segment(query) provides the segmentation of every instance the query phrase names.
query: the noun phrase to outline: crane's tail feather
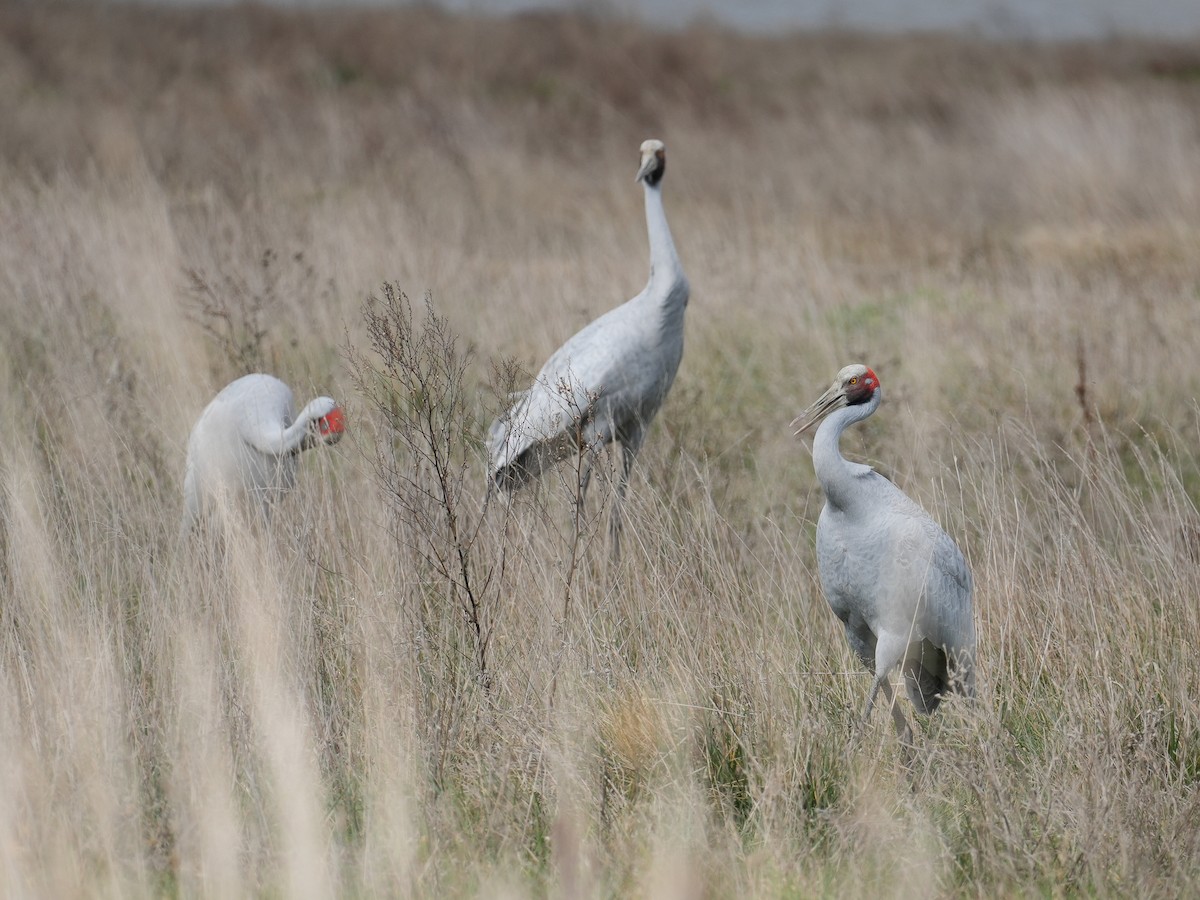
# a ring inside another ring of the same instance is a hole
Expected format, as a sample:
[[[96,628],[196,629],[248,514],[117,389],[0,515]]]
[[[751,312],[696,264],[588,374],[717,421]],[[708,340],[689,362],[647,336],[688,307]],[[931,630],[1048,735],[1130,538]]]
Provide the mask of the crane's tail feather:
[[[906,673],[905,681],[910,700],[917,712],[927,715],[933,713],[948,694],[957,693],[969,698],[974,697],[974,672],[969,655],[960,654],[923,642],[920,658]]]
[[[508,420],[502,418],[494,421],[488,429],[485,439],[485,443],[490,463],[502,451],[508,432]]]
[[[489,454],[489,491],[497,490],[510,494],[526,485],[540,474],[547,464],[553,460],[553,455],[546,452],[544,448],[536,444],[512,456],[508,455],[510,449],[502,444],[499,452]]]
[[[529,481],[536,472],[531,472],[526,459],[528,452],[519,453],[512,459],[509,443],[511,420],[507,416],[496,419],[489,427],[485,443],[488,455],[489,491],[496,490],[511,493]]]
[[[502,465],[490,473],[489,480],[489,490],[497,490],[507,494],[511,494],[529,482],[534,476],[529,470],[518,462],[514,462],[506,465]]]
[[[944,695],[949,690],[949,682],[938,674],[931,672],[923,667],[916,667],[905,679],[910,700],[918,713],[925,715],[933,713],[938,707]]]
[[[521,404],[531,391],[525,390],[508,395],[513,404],[501,415],[496,418],[488,427],[484,442],[488,457],[489,470],[494,473],[508,465],[511,460],[507,458],[511,455],[512,449],[509,445],[515,420],[521,409]]]

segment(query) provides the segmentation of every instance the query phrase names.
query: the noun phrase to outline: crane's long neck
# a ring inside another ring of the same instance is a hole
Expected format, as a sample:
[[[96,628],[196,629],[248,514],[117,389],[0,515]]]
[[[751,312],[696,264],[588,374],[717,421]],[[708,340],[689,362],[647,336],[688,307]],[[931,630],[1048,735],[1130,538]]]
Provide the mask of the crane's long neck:
[[[290,426],[284,427],[264,428],[256,429],[250,441],[260,452],[278,457],[292,455],[315,446],[319,441],[312,433],[309,426],[317,417],[307,406]]]
[[[859,490],[861,476],[872,470],[867,466],[847,460],[841,454],[839,444],[843,431],[851,425],[866,419],[876,411],[882,399],[882,388],[877,388],[869,402],[841,408],[830,414],[820,425],[814,438],[813,451],[814,469],[831,506],[844,510],[852,505]]]
[[[644,183],[645,203],[649,243],[651,269],[648,293],[665,300],[676,298],[682,293],[683,303],[687,298],[687,291],[678,289],[686,284],[681,265],[668,224],[662,198],[661,182],[655,185]]]
[[[277,431],[264,433],[255,443],[259,450],[274,456],[281,457],[297,453],[312,446],[312,440],[308,430],[308,419],[299,419],[286,428],[282,428]]]

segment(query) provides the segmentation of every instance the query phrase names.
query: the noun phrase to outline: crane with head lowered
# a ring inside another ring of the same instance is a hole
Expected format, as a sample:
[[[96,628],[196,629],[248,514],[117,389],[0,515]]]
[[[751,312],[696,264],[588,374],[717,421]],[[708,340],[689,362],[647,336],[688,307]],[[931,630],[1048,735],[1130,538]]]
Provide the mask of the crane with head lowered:
[[[221,495],[230,499],[248,496],[265,516],[276,499],[293,486],[299,453],[319,444],[332,444],[341,439],[346,425],[343,411],[331,397],[318,397],[307,404],[296,417],[292,392],[284,382],[270,375],[258,373],[240,377],[221,390],[202,412],[190,433],[186,461],[183,531],[188,532]]]

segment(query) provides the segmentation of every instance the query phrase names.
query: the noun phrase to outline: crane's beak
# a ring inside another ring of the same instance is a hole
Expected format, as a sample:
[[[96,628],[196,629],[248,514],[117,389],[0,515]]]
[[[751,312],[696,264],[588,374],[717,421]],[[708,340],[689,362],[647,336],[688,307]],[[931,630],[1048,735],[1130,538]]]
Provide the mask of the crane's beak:
[[[641,182],[652,172],[656,169],[659,164],[659,156],[655,153],[647,153],[643,155],[641,165],[634,182]]]
[[[824,394],[795,418],[790,425],[794,436],[798,436],[815,425],[828,414],[837,409],[847,405],[847,396],[841,384],[835,382]]]

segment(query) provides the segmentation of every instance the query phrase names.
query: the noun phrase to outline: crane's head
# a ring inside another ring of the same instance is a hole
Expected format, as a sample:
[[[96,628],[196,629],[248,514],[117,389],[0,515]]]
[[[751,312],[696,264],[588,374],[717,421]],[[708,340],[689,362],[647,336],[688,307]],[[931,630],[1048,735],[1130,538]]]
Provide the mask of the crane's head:
[[[665,171],[665,146],[662,141],[655,139],[650,139],[643,142],[640,148],[641,158],[641,164],[636,179],[638,181],[643,181],[652,188],[660,183]]]
[[[346,427],[344,411],[330,397],[318,397],[306,405],[300,416],[308,422],[304,447],[310,447],[319,442],[329,445],[337,443],[342,437]]]
[[[329,444],[337,443],[343,436],[345,429],[345,417],[343,409],[335,406],[331,411],[317,420],[315,424],[319,434],[324,443]]]
[[[794,436],[798,436],[815,425],[831,412],[842,407],[864,404],[871,401],[881,386],[878,377],[873,370],[863,364],[853,364],[842,369],[832,385],[826,392],[791,422]]]

